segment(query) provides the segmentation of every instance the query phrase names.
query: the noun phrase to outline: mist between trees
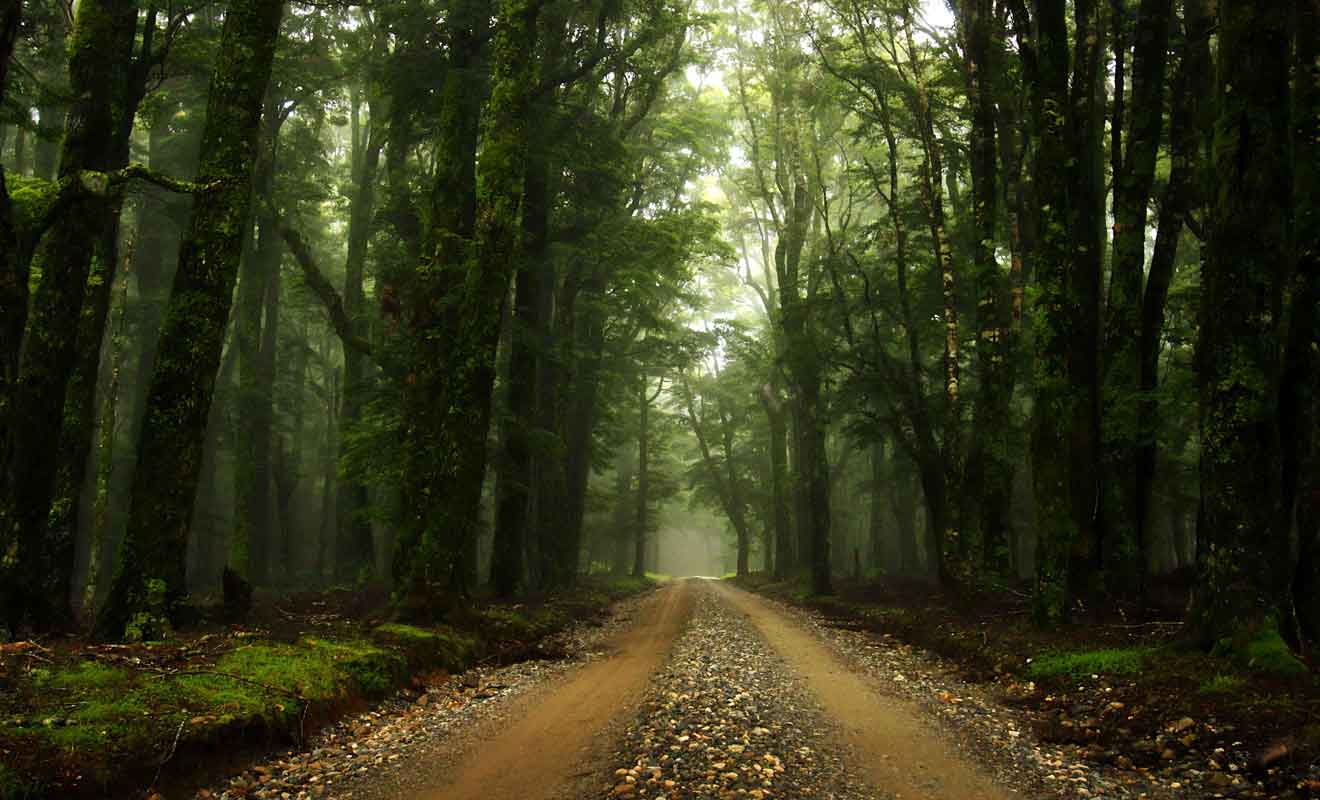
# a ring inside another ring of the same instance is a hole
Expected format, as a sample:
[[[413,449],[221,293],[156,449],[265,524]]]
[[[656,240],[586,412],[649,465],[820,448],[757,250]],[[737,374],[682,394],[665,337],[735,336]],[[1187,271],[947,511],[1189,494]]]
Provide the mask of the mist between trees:
[[[181,7],[152,0],[80,0],[70,18],[62,2],[2,0],[0,267],[0,619],[11,633],[92,625],[100,637],[159,636],[213,603],[240,617],[251,595],[340,586],[389,588],[397,616],[434,619],[473,595],[563,590],[586,571],[765,572],[827,594],[836,578],[899,577],[931,582],[963,602],[993,592],[1029,592],[1038,623],[1061,623],[1083,610],[1143,614],[1153,586],[1188,588],[1188,628],[1203,645],[1235,646],[1277,633],[1297,648],[1320,632],[1316,438],[1318,109],[1317,0],[1261,4],[1239,0],[956,0],[948,26],[912,0],[471,0],[304,4],[246,0]]]

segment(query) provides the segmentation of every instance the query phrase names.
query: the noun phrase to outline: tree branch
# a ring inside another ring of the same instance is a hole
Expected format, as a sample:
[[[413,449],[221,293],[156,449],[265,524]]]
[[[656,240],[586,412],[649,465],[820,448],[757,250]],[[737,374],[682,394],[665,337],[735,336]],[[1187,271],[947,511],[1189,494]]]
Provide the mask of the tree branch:
[[[278,224],[279,231],[301,269],[305,284],[320,300],[330,318],[332,326],[345,347],[371,357],[372,353],[371,343],[356,333],[352,322],[345,311],[341,297],[317,265],[309,247],[298,232],[281,220]]]

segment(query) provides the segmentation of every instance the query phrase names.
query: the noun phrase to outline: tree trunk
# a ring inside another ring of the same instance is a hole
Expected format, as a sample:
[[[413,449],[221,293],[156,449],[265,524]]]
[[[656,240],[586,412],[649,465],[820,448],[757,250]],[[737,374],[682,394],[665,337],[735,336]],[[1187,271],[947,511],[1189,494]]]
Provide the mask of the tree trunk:
[[[1209,41],[1209,19],[1200,0],[1183,0],[1185,26],[1171,96],[1170,139],[1171,173],[1160,204],[1156,241],[1141,302],[1141,324],[1139,336],[1139,388],[1133,482],[1135,486],[1133,514],[1137,542],[1142,551],[1148,549],[1153,514],[1152,501],[1157,465],[1157,438],[1160,425],[1159,405],[1155,395],[1159,377],[1159,357],[1169,288],[1174,277],[1176,257],[1186,218],[1195,197],[1197,177],[1201,172],[1199,120],[1207,101],[1196,88],[1197,77],[1210,70]],[[1178,549],[1178,566],[1187,557],[1186,541]],[[1179,531],[1185,538],[1185,524],[1179,526]],[[1140,567],[1144,570],[1148,559],[1143,558]]]
[[[273,386],[267,379],[265,344],[266,329],[275,323],[277,311],[267,305],[279,267],[281,244],[276,227],[273,192],[281,117],[279,96],[270,95],[265,100],[261,149],[254,176],[255,205],[248,229],[255,227],[255,244],[249,234],[240,265],[234,339],[238,355],[239,384],[238,398],[236,527],[231,541],[229,567],[240,577],[259,586],[267,582],[271,500],[271,457],[270,438]]]
[[[1320,641],[1320,437],[1315,433],[1320,411],[1320,360],[1317,356],[1317,306],[1320,302],[1320,1],[1296,0],[1296,18],[1291,26],[1295,36],[1293,109],[1294,244],[1292,316],[1279,418],[1283,448],[1283,496],[1279,536],[1294,526],[1300,551],[1293,589],[1300,632],[1312,642]]]
[[[962,0],[960,25],[965,44],[968,95],[972,107],[971,160],[973,207],[975,281],[977,298],[977,335],[976,358],[979,388],[975,401],[974,431],[961,489],[960,532],[970,552],[981,551],[981,563],[1000,574],[1007,569],[1006,507],[1014,469],[1009,454],[1011,422],[1009,411],[1015,375],[1016,339],[1012,324],[1009,286],[994,254],[998,200],[998,150],[995,137],[996,119],[994,86],[999,72],[994,55],[1000,47],[992,33],[994,5],[990,0]]]
[[[1263,629],[1286,624],[1293,565],[1288,538],[1276,529],[1281,489],[1277,372],[1281,365],[1278,327],[1292,203],[1292,166],[1289,162],[1289,15],[1242,0],[1222,0],[1219,7],[1218,118],[1215,129],[1215,171],[1218,187],[1202,280],[1198,376],[1200,385],[1201,477],[1202,518],[1197,528],[1201,545],[1197,583],[1188,616],[1192,632],[1206,645],[1227,639],[1243,644]]]
[[[635,577],[644,577],[646,565],[646,544],[648,535],[649,487],[649,414],[650,399],[648,395],[648,382],[644,376],[639,384],[638,395],[639,422],[637,443],[638,463],[638,472],[635,515],[634,520],[634,560],[631,574]]]
[[[1034,610],[1038,622],[1053,622],[1068,616],[1072,594],[1080,587],[1091,588],[1098,548],[1096,540],[1097,474],[1095,461],[1098,418],[1096,383],[1102,206],[1101,114],[1098,89],[1103,36],[1096,22],[1099,10],[1094,0],[1079,0],[1075,6],[1076,42],[1071,96],[1069,92],[1069,48],[1064,0],[1036,0],[1033,42],[1022,42],[1038,143],[1034,167],[1035,187],[1040,204],[1039,237],[1034,255],[1039,289],[1035,319],[1036,360],[1031,448],[1038,537]]]
[[[772,527],[775,544],[774,577],[778,581],[786,580],[796,568],[794,542],[787,495],[787,428],[782,400],[774,383],[768,381],[761,389],[761,402],[766,412],[770,436],[769,450],[771,479]]]
[[[373,117],[367,128],[365,146],[355,151],[354,193],[350,206],[343,298],[344,310],[357,336],[369,339],[363,283],[368,246],[373,228],[372,221],[381,152],[385,143],[384,125]],[[337,493],[336,568],[339,581],[350,582],[357,578],[360,568],[374,566],[374,549],[370,523],[365,517],[369,496],[367,487],[358,480],[337,479],[333,490]],[[370,367],[367,357],[355,348],[344,347],[344,383],[339,414],[341,436],[350,437],[361,415],[364,395],[370,388]],[[380,111],[380,103],[372,103],[372,113]]]
[[[92,257],[107,228],[113,226],[117,205],[75,180],[70,187],[69,205],[44,236],[38,258],[43,268],[28,320],[12,409],[17,422],[10,433],[8,496],[0,498],[0,519],[20,531],[13,575],[20,599],[13,612],[21,617],[25,612],[39,628],[57,626],[69,621],[67,586],[72,569],[72,547],[46,542],[47,523],[54,493],[60,451],[50,443],[60,441],[64,420],[66,389],[76,366],[79,349],[78,337]],[[71,178],[84,170],[108,171],[115,168],[121,149],[115,145],[124,120],[137,18],[136,4],[124,0],[100,0],[79,5],[70,56],[70,83],[77,100],[71,108],[61,161],[61,176]],[[82,347],[99,351],[99,328],[92,342],[82,342]],[[94,392],[94,368],[87,391]]]
[[[103,529],[93,535],[97,542],[95,600],[98,607],[108,591],[119,543],[124,531],[136,465],[136,449],[144,420],[146,400],[159,339],[160,327],[173,276],[174,260],[170,255],[178,253],[180,232],[187,224],[191,198],[172,194],[153,187],[146,187],[142,194],[140,212],[134,236],[133,259],[129,268],[136,282],[136,297],[132,313],[136,333],[128,397],[126,410],[119,413],[123,428],[118,442],[129,444],[129,453],[117,452],[113,457]],[[153,122],[148,134],[148,158],[153,170],[167,167],[165,123],[158,119]]]
[[[540,3],[533,0],[499,0],[492,60],[491,96],[482,118],[481,180],[472,214],[474,263],[462,283],[454,283],[467,263],[462,246],[451,241],[467,224],[461,218],[435,225],[437,214],[450,214],[444,207],[448,192],[468,182],[468,162],[444,162],[442,171],[463,177],[441,177],[434,200],[432,240],[436,242],[436,255],[409,304],[413,330],[419,338],[405,391],[403,508],[407,511],[398,542],[396,578],[408,594],[429,594],[428,582],[441,579],[446,593],[465,592],[460,567],[465,545],[475,533],[485,468],[495,357],[501,318],[513,272],[518,206],[523,187],[530,130],[531,97],[538,81],[535,54]],[[442,159],[475,153],[475,137],[459,136],[462,145],[451,150],[441,145]],[[473,17],[473,49],[480,51],[479,29],[487,18]],[[442,301],[453,307],[443,321],[434,319],[435,303]],[[462,113],[456,102],[447,105],[445,115]]]
[[[198,181],[204,188],[197,193],[189,233],[182,245],[172,293],[165,315],[139,455],[129,522],[111,592],[96,622],[99,636],[119,638],[134,614],[172,612],[186,593],[184,560],[191,507],[197,484],[206,417],[211,403],[242,245],[241,236],[250,205],[252,169],[259,139],[261,107],[270,74],[283,8],[282,0],[234,0],[226,14],[203,134]]]
[[[1138,451],[1143,433],[1139,428],[1142,382],[1143,282],[1148,209],[1163,125],[1165,68],[1173,10],[1171,0],[1142,0],[1136,25],[1129,126],[1120,171],[1115,173],[1113,263],[1109,285],[1104,345],[1102,434],[1105,542],[1107,584],[1113,589],[1136,590],[1138,597],[1145,593],[1146,536]]]
[[[885,526],[882,488],[886,481],[886,465],[884,441],[877,438],[870,447],[871,480],[868,489],[869,503],[868,534],[869,561],[873,568],[882,569],[886,566],[884,539]]]

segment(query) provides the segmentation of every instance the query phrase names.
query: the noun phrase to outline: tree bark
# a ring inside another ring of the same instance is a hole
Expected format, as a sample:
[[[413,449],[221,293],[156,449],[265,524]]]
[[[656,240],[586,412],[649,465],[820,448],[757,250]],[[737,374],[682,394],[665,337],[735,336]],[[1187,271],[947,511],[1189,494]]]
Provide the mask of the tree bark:
[[[1315,349],[1317,341],[1317,306],[1320,302],[1320,1],[1296,0],[1293,110],[1294,230],[1294,258],[1292,316],[1280,413],[1281,439],[1284,445],[1282,527],[1295,526],[1300,553],[1292,590],[1301,632],[1312,643],[1320,641],[1320,438],[1315,431],[1320,412],[1320,366]]]
[[[107,172],[118,167],[120,130],[131,123],[133,106],[126,110],[138,9],[128,0],[102,0],[79,5],[70,56],[70,83],[78,99],[71,108],[60,165],[61,176],[72,179],[69,204],[44,237],[37,257],[43,268],[26,327],[13,408],[15,422],[10,437],[8,496],[0,499],[0,517],[19,531],[14,577],[20,598],[15,613],[28,615],[39,628],[65,625],[70,618],[67,587],[73,568],[72,537],[62,535],[57,542],[47,541],[48,519],[54,497],[61,450],[50,443],[60,441],[65,424],[65,393],[78,362],[80,322],[85,308],[93,315],[100,311],[102,325],[80,346],[98,352],[105,314],[97,304],[108,305],[109,290],[104,279],[93,291],[93,305],[85,305],[89,273],[96,248],[114,222],[118,206],[76,177],[83,170]],[[96,358],[89,375],[84,375],[83,395],[94,393]],[[121,135],[126,149],[127,129]]]
[[[1071,62],[1064,0],[1038,0],[1034,4],[1033,41],[1018,40],[1023,49],[1038,144],[1034,167],[1034,184],[1040,204],[1039,235],[1034,256],[1039,290],[1035,320],[1036,357],[1031,447],[1038,538],[1034,600],[1034,615],[1040,623],[1066,619],[1074,593],[1091,586],[1099,550],[1096,538],[1098,405],[1097,380],[1099,291],[1103,208],[1101,133],[1103,120],[1099,75],[1104,47],[1095,0],[1079,0],[1075,6],[1076,45]]]
[[[1286,624],[1293,564],[1288,539],[1277,530],[1277,511],[1281,497],[1278,369],[1282,366],[1278,330],[1292,203],[1292,166],[1289,162],[1289,14],[1240,0],[1222,0],[1219,7],[1218,115],[1214,139],[1217,192],[1202,279],[1201,324],[1197,358],[1200,389],[1201,472],[1198,577],[1189,612],[1190,631],[1205,644],[1248,640],[1263,629]]]
[[[1142,492],[1138,450],[1143,435],[1139,425],[1142,385],[1141,347],[1147,216],[1163,125],[1166,61],[1173,10],[1171,0],[1142,0],[1134,30],[1132,93],[1125,152],[1119,161],[1122,171],[1115,173],[1113,259],[1108,296],[1104,344],[1102,434],[1103,457],[1105,569],[1112,589],[1135,589],[1138,596],[1144,595],[1146,535],[1143,504],[1137,495]]]
[[[431,236],[436,250],[410,306],[413,330],[419,341],[406,385],[403,506],[407,514],[398,542],[396,578],[408,593],[430,593],[426,585],[434,578],[446,583],[445,592],[464,592],[460,556],[475,530],[485,469],[496,348],[501,318],[513,272],[518,207],[523,188],[530,131],[531,97],[537,83],[536,51],[540,0],[500,0],[492,54],[491,95],[482,118],[481,180],[476,192],[471,263],[460,254],[466,249],[451,239],[462,232],[462,224],[436,226]],[[471,168],[460,161],[443,166],[460,177],[441,179],[435,200],[444,200],[446,192],[466,182]],[[443,322],[434,319],[434,303],[443,300],[455,309]],[[465,143],[452,152],[466,154],[475,151],[475,139],[459,138]],[[442,211],[443,203],[433,204],[433,218]],[[461,107],[449,107],[445,113],[461,113]]]
[[[139,455],[129,522],[109,597],[98,616],[96,630],[102,637],[119,638],[135,613],[176,612],[186,592],[184,559],[191,507],[197,484],[207,411],[211,403],[241,250],[241,233],[250,207],[252,170],[259,138],[261,108],[270,75],[283,9],[282,0],[235,0],[228,8],[221,37],[220,56],[213,73],[197,181],[202,188],[196,195],[189,233],[182,245],[172,293],[165,315]],[[165,609],[153,608],[154,598],[164,595]]]
[[[794,571],[796,564],[794,542],[787,495],[787,425],[782,401],[779,396],[778,389],[773,382],[767,382],[761,389],[761,401],[766,413],[770,436],[769,448],[771,479],[772,525],[775,543],[774,578],[780,581],[786,580]]]
[[[354,193],[350,203],[343,297],[344,312],[356,337],[365,341],[371,338],[365,318],[366,306],[363,284],[368,246],[372,232],[380,158],[386,140],[384,120],[375,118],[385,104],[376,100],[369,105],[373,115],[366,127],[365,144],[359,139],[354,155]],[[370,523],[365,517],[369,496],[367,487],[360,481],[348,477],[335,481],[337,498],[336,551],[337,578],[342,581],[354,581],[362,566],[374,566],[374,549]],[[339,414],[341,436],[350,436],[361,415],[364,396],[370,386],[370,365],[367,356],[356,348],[344,346],[344,383]]]

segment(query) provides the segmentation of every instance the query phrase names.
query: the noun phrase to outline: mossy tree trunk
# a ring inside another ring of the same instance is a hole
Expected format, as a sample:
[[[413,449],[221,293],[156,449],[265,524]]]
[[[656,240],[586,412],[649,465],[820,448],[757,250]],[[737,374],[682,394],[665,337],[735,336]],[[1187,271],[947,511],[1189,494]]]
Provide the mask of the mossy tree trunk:
[[[1320,0],[1297,0],[1297,15],[1292,27],[1295,36],[1293,109],[1294,245],[1293,308],[1285,375],[1289,378],[1280,401],[1281,440],[1285,443],[1283,523],[1295,525],[1300,554],[1293,586],[1300,631],[1312,644],[1320,642],[1320,436],[1316,430],[1320,417],[1320,364],[1315,349],[1320,339],[1316,307],[1320,304]]]
[[[16,257],[17,237],[13,227],[9,197],[3,164],[0,164],[0,577],[5,577],[3,563],[9,552],[15,534],[7,519],[6,502],[8,482],[7,467],[10,451],[9,439],[13,389],[17,380],[18,346],[22,336],[23,315],[26,309],[27,276],[21,271]],[[10,58],[17,38],[21,13],[21,0],[0,0],[0,104],[5,99]],[[9,597],[9,586],[0,590],[0,601],[6,609],[18,609],[17,598]],[[13,624],[18,616],[11,611],[0,617],[0,624]]]
[[[1141,400],[1141,329],[1143,313],[1147,219],[1163,125],[1166,63],[1173,9],[1171,0],[1142,0],[1134,27],[1135,41],[1133,52],[1132,97],[1128,112],[1125,153],[1115,159],[1121,167],[1114,177],[1114,255],[1108,294],[1104,343],[1102,439],[1106,557],[1104,566],[1112,589],[1136,589],[1139,596],[1145,590],[1146,521],[1137,495],[1150,490],[1140,485],[1141,475],[1136,462],[1142,435],[1138,423]]]
[[[475,532],[484,473],[500,319],[512,276],[530,130],[528,113],[536,83],[537,24],[541,3],[535,0],[500,0],[496,8],[496,29],[491,56],[491,95],[481,119],[483,142],[470,245],[459,225],[436,224],[436,215],[448,204],[433,202],[432,254],[420,269],[409,306],[415,350],[405,389],[403,508],[406,514],[397,544],[395,576],[401,592],[430,604],[431,581],[441,581],[443,593],[465,592],[461,555]],[[444,164],[435,201],[468,180],[471,160]],[[447,98],[446,114],[461,114],[464,96],[459,89]],[[473,16],[471,31],[477,47],[477,24],[484,25],[486,17]],[[461,207],[468,202],[461,192],[452,198]],[[443,159],[451,152],[441,140]]]
[[[235,531],[231,540],[229,568],[252,584],[266,584],[272,534],[270,527],[272,502],[271,435],[273,408],[274,354],[266,344],[278,324],[277,309],[267,301],[274,296],[269,288],[278,281],[283,242],[278,232],[273,193],[280,132],[285,116],[281,99],[272,92],[265,98],[260,150],[254,176],[254,207],[248,227],[255,228],[255,239],[248,237],[240,265],[233,341],[238,355],[238,393]]]
[[[283,9],[282,0],[236,0],[227,8],[217,62],[213,71],[197,179],[199,187],[187,237],[182,244],[171,297],[165,314],[139,453],[128,527],[121,548],[110,593],[97,618],[96,631],[103,637],[119,638],[134,615],[175,611],[185,596],[185,557],[192,505],[199,477],[207,414],[212,400],[241,253],[243,233],[251,202],[252,171],[258,148],[262,103],[270,76]]]
[[[1281,366],[1279,325],[1292,205],[1289,123],[1290,15],[1246,0],[1222,0],[1219,6],[1218,114],[1214,139],[1216,191],[1206,257],[1203,264],[1199,346],[1201,519],[1197,582],[1188,615],[1192,631],[1204,644],[1239,643],[1289,619],[1292,561],[1288,536],[1276,526],[1281,490],[1278,373]]]
[[[1012,477],[1010,406],[1014,389],[1017,335],[1012,324],[1011,287],[995,256],[999,192],[999,148],[996,141],[996,98],[1003,41],[994,16],[994,4],[988,0],[963,0],[959,8],[959,20],[966,58],[966,77],[972,113],[970,170],[972,179],[973,256],[977,304],[976,321],[976,365],[979,385],[974,407],[974,430],[967,455],[960,502],[961,535],[982,553],[981,563],[1000,573],[1007,571],[1007,509]]]
[[[373,115],[366,126],[365,142],[357,141],[360,152],[354,153],[354,193],[350,203],[343,298],[344,310],[358,337],[366,340],[369,335],[365,318],[366,304],[363,283],[368,246],[371,235],[381,154],[385,145],[387,130],[382,112],[387,104],[378,97],[369,106]],[[363,566],[372,565],[374,558],[372,532],[366,513],[369,496],[368,489],[361,481],[342,477],[336,484],[338,515],[337,525],[338,559],[345,567],[339,571],[340,580],[352,580]],[[370,388],[371,366],[367,356],[355,348],[345,347],[344,352],[344,382],[339,411],[340,434],[346,443],[362,413],[365,396]]]
[[[79,352],[65,391],[64,419],[60,434],[56,480],[48,521],[46,538],[60,568],[51,578],[49,593],[81,589],[66,586],[70,578],[64,567],[72,556],[80,527],[79,500],[87,474],[87,467],[94,445],[97,390],[102,348],[110,338],[106,334],[106,324],[119,265],[120,216],[123,197],[116,194],[107,200],[102,229],[95,247],[81,311],[77,339]],[[159,55],[154,51],[157,11],[153,4],[146,13],[139,51],[133,59],[117,107],[107,161],[109,168],[120,168],[129,164],[131,135],[137,111],[145,97],[150,70]]]
[[[1074,7],[1075,47],[1070,49],[1064,0],[1038,0],[1033,5],[1030,42],[1021,40],[1038,143],[1034,166],[1034,181],[1040,208],[1035,258],[1038,293],[1033,321],[1036,349],[1031,449],[1038,538],[1034,608],[1037,621],[1050,623],[1067,617],[1074,594],[1093,592],[1100,547],[1096,526],[1097,490],[1099,292],[1103,217],[1101,71],[1104,38],[1099,5],[1092,0],[1078,1]]]
[[[18,547],[12,577],[19,594],[16,613],[28,616],[37,627],[59,626],[70,617],[67,584],[72,571],[74,550],[71,535],[64,541],[47,541],[48,520],[61,451],[50,443],[59,442],[64,423],[66,389],[77,366],[79,348],[99,349],[100,328],[88,332],[96,341],[78,341],[92,258],[107,229],[114,224],[117,205],[77,177],[82,170],[108,171],[119,166],[121,126],[131,126],[131,111],[125,116],[137,19],[137,4],[123,0],[91,0],[78,6],[70,52],[70,82],[77,100],[71,108],[62,149],[61,176],[72,180],[68,205],[44,237],[34,258],[42,270],[26,326],[14,399],[6,497],[0,499],[0,514],[17,532]],[[95,368],[86,379],[86,393],[94,392]],[[103,286],[114,267],[107,267],[100,279]]]

